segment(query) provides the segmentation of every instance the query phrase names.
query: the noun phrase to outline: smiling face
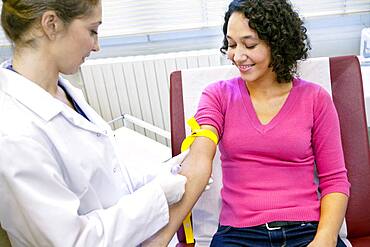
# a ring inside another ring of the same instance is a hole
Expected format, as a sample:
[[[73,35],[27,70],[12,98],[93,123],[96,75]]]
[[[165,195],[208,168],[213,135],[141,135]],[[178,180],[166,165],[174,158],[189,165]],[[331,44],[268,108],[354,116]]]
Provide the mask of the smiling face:
[[[227,56],[239,69],[242,79],[248,82],[257,82],[263,80],[275,80],[276,75],[269,66],[271,59],[271,48],[262,40],[260,40],[256,32],[249,27],[248,20],[241,12],[234,12],[230,17],[227,28],[227,33],[226,37],[228,42],[228,47],[226,52]]]
[[[84,62],[85,58],[89,56],[92,51],[99,51],[98,36],[98,28],[101,23],[102,17],[102,11],[101,4],[98,4],[91,12],[88,16],[76,19],[66,26],[64,30],[59,34],[56,42],[53,48],[58,69],[59,72],[66,74],[72,74],[77,72],[81,64]]]

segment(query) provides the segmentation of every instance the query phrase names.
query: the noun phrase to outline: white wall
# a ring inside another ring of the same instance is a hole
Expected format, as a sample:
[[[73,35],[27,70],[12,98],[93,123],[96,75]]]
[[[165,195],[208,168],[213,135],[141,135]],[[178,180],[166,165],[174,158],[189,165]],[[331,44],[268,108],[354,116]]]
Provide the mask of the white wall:
[[[182,51],[219,48],[222,41],[222,29],[219,27],[200,30],[195,30],[184,32],[177,32],[144,36],[123,37],[119,37],[101,40],[102,52],[93,55],[92,58],[122,56],[141,55]],[[312,47],[311,56],[316,57],[322,56],[359,55],[361,30],[365,27],[370,27],[370,12],[363,14],[358,14],[310,18],[305,21]]]
[[[101,51],[92,55],[91,58],[95,58],[138,55],[143,55],[183,51],[219,48],[222,41],[222,31],[220,26],[216,28],[209,28],[200,30],[196,30],[148,35],[144,35],[124,37],[116,37],[100,39]],[[312,46],[311,57],[349,55],[359,55],[361,30],[365,27],[370,27],[370,13],[357,14],[310,18],[305,21],[309,36]],[[11,51],[9,47],[0,47],[0,62],[11,55]]]

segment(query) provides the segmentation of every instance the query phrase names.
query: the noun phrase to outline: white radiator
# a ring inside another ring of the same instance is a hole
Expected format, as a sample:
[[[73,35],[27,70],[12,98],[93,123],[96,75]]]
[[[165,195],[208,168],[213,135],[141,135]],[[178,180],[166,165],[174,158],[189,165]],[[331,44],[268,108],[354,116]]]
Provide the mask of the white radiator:
[[[131,115],[164,130],[170,131],[169,106],[169,77],[171,72],[182,69],[200,67],[217,66],[223,63],[223,58],[218,50],[204,50],[198,51],[172,53],[155,55],[123,57],[103,59],[87,60],[81,67],[81,74],[87,99],[91,106],[107,121],[111,120],[125,114]],[[120,120],[113,123],[114,130],[124,125],[149,137],[164,144],[169,145],[169,142],[165,138],[144,129],[131,123]]]

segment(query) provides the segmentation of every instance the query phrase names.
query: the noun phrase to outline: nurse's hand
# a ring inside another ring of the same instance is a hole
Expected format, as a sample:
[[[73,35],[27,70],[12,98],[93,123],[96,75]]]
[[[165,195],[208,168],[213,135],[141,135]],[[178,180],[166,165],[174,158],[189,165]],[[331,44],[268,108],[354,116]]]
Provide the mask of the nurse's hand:
[[[156,179],[159,184],[164,192],[165,195],[169,206],[180,201],[185,191],[185,186],[187,179],[185,176],[178,174],[174,174],[170,172],[166,172],[159,174],[157,178]]]
[[[167,160],[161,164],[160,163],[161,168],[160,169],[162,170],[169,171],[174,174],[177,174],[181,169],[181,165],[184,160],[187,156],[189,152],[189,150],[187,150]]]
[[[181,165],[184,160],[187,156],[189,152],[189,149],[187,149],[187,150],[169,159],[161,164],[160,172],[169,171],[174,174],[176,174],[180,172],[181,170]],[[206,186],[204,191],[206,191],[210,189],[213,182],[213,178],[211,177],[210,177],[207,185]]]

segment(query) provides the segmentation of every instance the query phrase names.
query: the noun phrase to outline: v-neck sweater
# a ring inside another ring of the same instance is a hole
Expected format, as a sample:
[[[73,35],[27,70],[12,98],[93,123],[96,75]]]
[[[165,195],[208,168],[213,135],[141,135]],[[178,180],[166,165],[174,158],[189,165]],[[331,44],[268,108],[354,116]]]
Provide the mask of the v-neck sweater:
[[[349,195],[349,187],[342,149],[338,116],[331,97],[322,87],[317,84],[295,78],[290,92],[280,110],[267,124],[262,124],[257,116],[245,83],[242,78],[238,77],[228,80],[221,81],[211,84],[203,91],[195,117],[200,125],[212,125],[217,129],[219,136],[219,148],[221,155],[221,161],[223,180],[223,186],[221,191],[222,203],[220,218],[220,224],[238,227],[254,226],[274,221],[318,221],[320,216],[320,198],[330,193],[337,192]],[[315,182],[315,163],[319,182]]]

